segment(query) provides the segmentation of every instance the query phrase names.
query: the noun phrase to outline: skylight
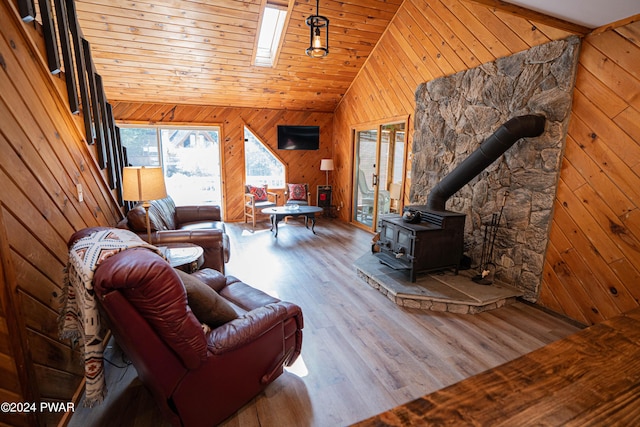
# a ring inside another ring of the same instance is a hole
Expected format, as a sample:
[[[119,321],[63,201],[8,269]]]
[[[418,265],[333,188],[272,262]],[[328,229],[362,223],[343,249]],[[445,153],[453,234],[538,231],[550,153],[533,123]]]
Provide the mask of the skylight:
[[[274,65],[276,56],[286,19],[287,14],[287,10],[275,7],[270,5],[266,5],[261,25],[258,42],[255,61],[255,65],[260,66],[269,67]]]

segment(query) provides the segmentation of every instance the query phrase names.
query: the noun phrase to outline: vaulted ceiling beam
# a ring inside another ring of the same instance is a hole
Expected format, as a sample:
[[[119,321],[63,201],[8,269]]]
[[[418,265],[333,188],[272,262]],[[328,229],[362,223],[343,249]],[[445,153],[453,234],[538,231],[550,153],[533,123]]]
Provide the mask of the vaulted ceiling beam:
[[[542,13],[538,12],[500,0],[466,0],[475,3],[523,18],[534,21],[578,35],[584,36],[590,33],[593,29],[577,24]]]

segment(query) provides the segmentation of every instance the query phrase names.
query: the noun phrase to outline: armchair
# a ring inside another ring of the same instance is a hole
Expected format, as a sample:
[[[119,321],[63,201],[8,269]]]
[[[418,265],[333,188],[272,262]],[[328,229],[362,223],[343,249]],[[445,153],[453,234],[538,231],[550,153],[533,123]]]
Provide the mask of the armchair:
[[[359,195],[357,211],[360,216],[360,221],[365,221],[371,217],[373,213],[374,200],[375,194],[374,190],[368,187],[365,175],[363,171],[359,169],[357,183],[358,185]],[[378,212],[384,214],[389,213],[390,207],[390,193],[386,190],[378,190]]]
[[[273,192],[268,191],[267,185],[259,186],[245,185],[245,193],[244,216],[245,223],[247,223],[247,219],[251,217],[252,223],[252,228],[255,228],[256,221],[256,217],[262,214],[261,210],[265,208],[274,207],[278,206],[278,194]]]
[[[284,194],[287,199],[284,205],[295,205],[293,204],[309,206],[311,205],[311,193],[307,183],[301,184],[294,184],[288,183]]]
[[[283,372],[283,366],[291,366],[301,352],[303,319],[300,306],[278,300],[232,277],[211,269],[201,270],[191,275],[176,272],[161,256],[145,248],[130,248],[122,251],[102,261],[95,271],[93,282],[96,297],[115,339],[136,368],[140,380],[150,391],[165,416],[176,426],[200,427],[217,425],[235,412],[265,388]],[[194,280],[232,311],[232,319],[219,320],[220,324],[204,327],[203,320],[196,318],[192,294],[184,290],[188,282]],[[69,242],[69,248],[79,239],[89,234],[92,229],[85,229],[74,234]]]

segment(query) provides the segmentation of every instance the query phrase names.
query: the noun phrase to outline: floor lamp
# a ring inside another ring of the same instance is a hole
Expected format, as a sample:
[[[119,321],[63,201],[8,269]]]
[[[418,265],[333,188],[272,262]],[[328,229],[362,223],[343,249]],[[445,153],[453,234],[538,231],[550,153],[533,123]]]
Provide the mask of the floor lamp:
[[[149,213],[150,201],[164,198],[167,196],[162,167],[143,167],[125,167],[123,170],[123,199],[128,201],[143,202],[142,205],[145,210],[146,217],[147,237],[148,243],[151,243],[151,237]]]
[[[333,159],[322,159],[321,162],[320,169],[321,171],[325,171],[326,177],[326,186],[328,186],[328,172],[334,170],[334,164]]]

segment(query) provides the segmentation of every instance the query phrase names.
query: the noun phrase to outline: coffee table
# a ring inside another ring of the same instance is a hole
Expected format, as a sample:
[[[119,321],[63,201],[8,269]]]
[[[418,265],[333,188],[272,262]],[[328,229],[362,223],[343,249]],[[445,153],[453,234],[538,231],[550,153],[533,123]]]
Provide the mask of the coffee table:
[[[316,234],[314,229],[315,225],[315,214],[318,213],[323,212],[323,208],[315,206],[298,206],[297,208],[293,208],[286,206],[280,206],[282,207],[267,208],[263,209],[261,213],[270,215],[271,223],[271,231],[275,230],[275,236],[277,239],[278,231],[278,223],[286,217],[294,217],[305,216],[305,226],[308,230],[308,220],[311,219],[312,223],[311,231]]]

